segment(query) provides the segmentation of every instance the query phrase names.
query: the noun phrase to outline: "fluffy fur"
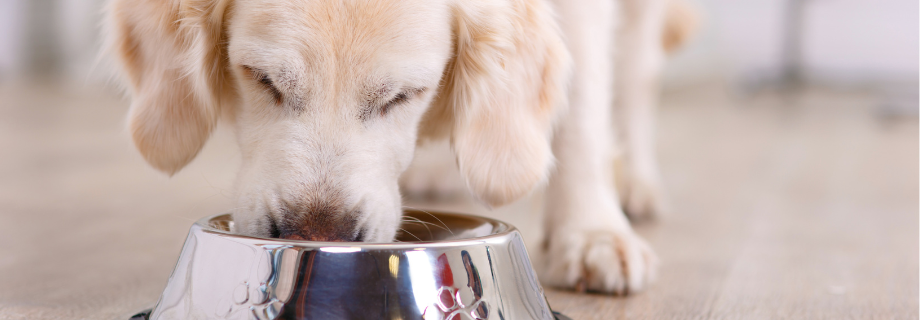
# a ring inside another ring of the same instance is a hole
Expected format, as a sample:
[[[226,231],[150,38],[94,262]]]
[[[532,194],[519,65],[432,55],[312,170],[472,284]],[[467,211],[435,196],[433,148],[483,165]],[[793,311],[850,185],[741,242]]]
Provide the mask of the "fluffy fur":
[[[242,234],[314,240],[392,241],[402,214],[398,178],[409,167],[417,140],[448,138],[459,170],[471,192],[488,205],[498,206],[521,197],[548,182],[546,256],[551,257],[543,280],[554,285],[618,293],[642,290],[654,275],[655,255],[631,229],[621,209],[609,164],[614,154],[613,114],[614,62],[660,52],[664,0],[560,1],[554,5],[542,0],[357,0],[335,1],[261,0],[114,0],[108,8],[108,49],[118,60],[133,98],[128,124],[137,148],[154,168],[173,175],[196,156],[220,118],[234,125],[243,159],[236,186],[234,217]],[[639,210],[654,211],[658,179],[654,174],[629,176],[630,196],[641,193]],[[653,59],[625,73],[619,83],[655,76],[659,62]],[[649,109],[647,90],[623,104]],[[624,20],[624,30],[636,37],[615,37],[620,16],[635,16]],[[623,59],[613,59],[615,43],[620,43]],[[648,136],[638,133],[637,144],[651,144]]]

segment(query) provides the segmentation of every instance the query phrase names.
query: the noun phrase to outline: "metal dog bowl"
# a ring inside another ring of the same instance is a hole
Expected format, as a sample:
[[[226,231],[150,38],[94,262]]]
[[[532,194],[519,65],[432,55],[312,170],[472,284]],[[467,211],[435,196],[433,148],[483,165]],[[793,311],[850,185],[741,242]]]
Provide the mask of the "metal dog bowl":
[[[421,222],[402,225],[403,230],[395,243],[327,242],[296,241],[234,235],[234,224],[229,214],[211,216],[198,221],[191,228],[174,271],[154,309],[135,315],[132,319],[467,319],[559,319],[549,308],[526,251],[520,233],[512,226],[497,220],[467,215],[410,211],[405,214]]]

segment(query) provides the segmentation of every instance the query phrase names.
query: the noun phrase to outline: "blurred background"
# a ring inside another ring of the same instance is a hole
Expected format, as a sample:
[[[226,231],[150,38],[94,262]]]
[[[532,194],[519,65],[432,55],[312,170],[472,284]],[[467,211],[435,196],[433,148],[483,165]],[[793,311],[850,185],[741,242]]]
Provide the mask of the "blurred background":
[[[757,86],[792,71],[809,81],[840,86],[880,87],[891,84],[911,86],[917,80],[918,60],[917,2],[906,0],[881,0],[869,2],[856,0],[752,0],[748,1],[712,0],[693,0],[694,5],[703,13],[702,28],[692,43],[673,59],[667,72],[666,85],[698,84],[700,80],[722,79]],[[80,83],[104,79],[104,74],[91,74],[97,54],[103,0],[3,0],[0,4],[0,75],[4,80],[39,75],[61,77]]]
[[[919,4],[914,0],[692,0],[701,18],[698,31],[688,44],[671,57],[664,73],[659,117],[658,151],[672,210],[655,222],[637,225],[637,230],[654,246],[664,262],[658,284],[648,292],[626,300],[549,290],[551,304],[577,319],[642,318],[918,318],[918,77],[920,50]],[[165,284],[190,224],[203,216],[231,210],[231,185],[239,161],[231,132],[222,126],[193,163],[171,179],[150,169],[133,148],[124,127],[129,101],[108,80],[105,58],[97,61],[103,0],[0,0],[0,319],[87,319],[118,318],[152,304]],[[534,255],[541,236],[540,193],[494,212],[472,204],[464,197],[408,205],[494,215],[520,226]]]

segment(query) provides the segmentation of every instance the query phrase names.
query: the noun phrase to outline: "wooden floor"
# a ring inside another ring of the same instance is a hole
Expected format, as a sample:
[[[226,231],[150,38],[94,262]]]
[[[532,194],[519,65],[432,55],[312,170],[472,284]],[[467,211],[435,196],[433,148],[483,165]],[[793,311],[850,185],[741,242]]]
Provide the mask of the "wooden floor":
[[[646,292],[628,298],[578,294],[548,289],[550,305],[575,319],[918,319],[918,222],[918,125],[916,117],[880,117],[877,99],[869,93],[812,89],[793,99],[771,94],[742,98],[726,94],[717,85],[666,93],[660,116],[659,153],[673,212],[658,221],[636,226],[663,259],[658,282]],[[189,167],[170,180],[147,167],[133,149],[122,126],[127,103],[112,93],[92,88],[41,84],[22,85],[0,84],[0,319],[120,319],[155,302],[173,266],[190,223],[203,216],[229,210],[229,190],[238,160],[230,134],[222,130]],[[409,205],[487,213],[520,226],[529,244],[540,240],[539,195],[491,213],[465,202]]]

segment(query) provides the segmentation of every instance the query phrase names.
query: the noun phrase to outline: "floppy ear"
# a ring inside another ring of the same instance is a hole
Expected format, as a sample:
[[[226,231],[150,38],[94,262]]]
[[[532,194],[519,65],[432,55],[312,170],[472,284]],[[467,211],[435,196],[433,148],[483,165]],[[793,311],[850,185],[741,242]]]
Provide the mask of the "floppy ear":
[[[501,205],[525,195],[546,179],[554,161],[551,146],[553,122],[565,102],[567,81],[571,63],[550,8],[543,0],[458,0],[454,5],[454,39],[455,55],[446,68],[439,95],[426,115],[421,130],[423,136],[450,135],[459,168],[469,187],[480,199],[493,206]]]
[[[216,125],[219,114],[222,84],[227,83],[224,64],[221,24],[230,1],[221,0],[115,0],[108,6],[108,53],[116,56],[120,63],[122,73],[129,82],[133,100],[129,116],[129,127],[134,143],[144,157],[153,167],[170,175],[178,171],[195,157]]]

